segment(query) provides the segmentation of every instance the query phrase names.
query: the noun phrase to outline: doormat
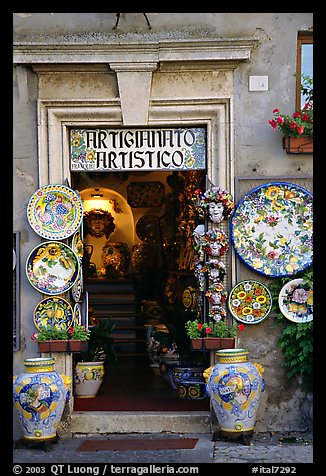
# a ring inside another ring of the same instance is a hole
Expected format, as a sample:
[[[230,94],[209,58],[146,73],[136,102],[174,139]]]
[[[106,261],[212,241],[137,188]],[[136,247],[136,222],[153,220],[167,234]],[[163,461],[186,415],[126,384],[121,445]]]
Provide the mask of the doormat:
[[[196,411],[209,411],[209,399],[196,400],[186,399],[181,399],[177,397],[145,397],[141,396],[123,397],[98,396],[93,398],[81,398],[75,397],[74,402],[74,411],[130,411],[135,412],[162,411],[166,412],[173,411],[183,412]]]
[[[146,439],[134,438],[132,439],[122,439],[102,440],[103,439],[93,440],[95,439],[85,441],[75,450],[80,452],[85,451],[133,451],[156,450],[181,449],[193,449],[199,439],[193,438],[186,438],[182,439],[178,438],[168,439],[170,438],[152,439]]]

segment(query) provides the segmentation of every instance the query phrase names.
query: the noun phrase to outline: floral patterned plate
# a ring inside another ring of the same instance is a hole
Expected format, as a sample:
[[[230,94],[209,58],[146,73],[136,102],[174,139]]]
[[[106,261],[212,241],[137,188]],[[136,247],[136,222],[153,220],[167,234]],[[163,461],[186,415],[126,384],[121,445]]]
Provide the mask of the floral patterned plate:
[[[77,230],[74,234],[71,241],[71,247],[81,262],[83,257],[84,251],[84,244],[81,235],[81,231],[79,230]]]
[[[313,290],[307,283],[306,285],[301,277],[290,281],[283,286],[279,294],[278,302],[280,310],[285,317],[291,321],[298,323],[305,323],[313,320]]]
[[[82,267],[80,264],[79,272],[78,276],[70,290],[71,291],[71,295],[72,297],[75,302],[80,302],[83,289],[83,274]]]
[[[272,298],[270,292],[262,283],[251,280],[247,280],[239,283],[234,286],[229,295],[228,301],[228,305],[230,312],[235,319],[245,324],[257,324],[264,320],[268,315],[271,309],[272,303]]]
[[[72,235],[80,226],[83,218],[83,208],[81,199],[79,193],[64,185],[47,185],[38,189],[30,198],[27,208],[27,217],[30,225],[35,232],[42,237],[49,240],[60,240],[65,239]]]
[[[34,248],[27,259],[26,264],[26,274],[29,281],[32,286],[39,291],[45,294],[51,295],[55,295],[63,293],[70,289],[75,282],[79,274],[79,269],[80,265],[77,256],[69,246],[61,242],[53,241],[49,241],[40,244]]]
[[[61,298],[55,297],[51,297],[43,300],[35,306],[34,315],[34,323],[37,329],[40,331],[42,326],[46,326],[51,325],[59,329],[66,330],[70,328],[72,324],[73,316],[73,310],[70,304],[67,300]]]
[[[311,265],[313,260],[312,238],[313,228],[313,198],[311,193],[295,184],[283,182],[272,182],[260,186],[250,191],[238,204],[231,220],[231,233],[232,243],[240,258],[247,265],[255,271],[270,277],[289,276],[305,269]]]

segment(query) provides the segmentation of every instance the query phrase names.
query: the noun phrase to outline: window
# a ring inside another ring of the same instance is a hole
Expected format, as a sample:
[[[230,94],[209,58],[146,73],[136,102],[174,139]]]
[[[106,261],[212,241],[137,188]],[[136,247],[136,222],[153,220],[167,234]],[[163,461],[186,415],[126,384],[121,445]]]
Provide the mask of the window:
[[[296,85],[296,110],[300,109],[305,105],[305,100],[301,92],[302,76],[303,75],[313,78],[313,32],[298,32],[297,53],[297,63],[296,78],[297,78]]]

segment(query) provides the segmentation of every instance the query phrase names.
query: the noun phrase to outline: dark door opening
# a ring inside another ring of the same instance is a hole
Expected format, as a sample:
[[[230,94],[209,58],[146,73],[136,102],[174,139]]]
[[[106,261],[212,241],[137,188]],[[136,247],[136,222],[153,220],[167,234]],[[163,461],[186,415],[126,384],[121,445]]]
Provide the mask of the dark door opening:
[[[202,170],[187,171],[88,173],[84,172],[72,174],[72,187],[80,192],[84,205],[84,225],[83,292],[88,294],[88,322],[90,326],[97,325],[99,320],[110,319],[114,324],[112,335],[117,360],[106,361],[104,381],[95,399],[75,399],[75,408],[85,410],[128,410],[143,411],[160,410],[171,411],[189,407],[194,410],[208,409],[207,400],[188,401],[178,398],[177,391],[167,374],[165,365],[161,358],[164,353],[177,353],[182,361],[197,361],[205,367],[209,367],[209,356],[204,352],[191,351],[189,338],[185,334],[184,322],[193,317],[196,310],[194,264],[195,258],[192,237],[193,228],[197,225],[193,202],[194,191],[205,186],[206,171]],[[159,342],[159,359],[149,349],[149,338],[156,329]],[[184,299],[186,289],[192,298],[191,303]],[[99,217],[101,223],[95,223]]]

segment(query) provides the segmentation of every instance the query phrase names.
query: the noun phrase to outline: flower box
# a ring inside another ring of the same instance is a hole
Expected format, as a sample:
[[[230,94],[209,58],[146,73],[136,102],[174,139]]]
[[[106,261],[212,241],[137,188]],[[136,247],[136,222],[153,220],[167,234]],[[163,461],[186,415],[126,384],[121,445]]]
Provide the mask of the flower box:
[[[70,341],[66,340],[52,340],[50,341],[42,341],[38,342],[38,344],[40,352],[69,352],[68,342]]]
[[[282,142],[283,144],[283,149],[285,149],[288,154],[313,154],[313,137],[302,135],[304,136],[297,137],[287,136],[283,136]]]
[[[204,338],[204,345],[206,350],[212,350],[219,349],[220,347],[220,340],[222,340],[218,337],[206,337],[208,338]]]
[[[204,338],[204,346],[206,350],[214,350],[230,348],[234,348],[235,346],[235,338],[227,338],[207,337],[209,338]]]
[[[68,341],[69,345],[69,351],[72,352],[83,352],[87,351],[88,347],[88,343],[87,341],[75,340],[70,340]]]
[[[191,341],[191,346],[193,350],[201,350],[203,345],[203,338],[192,338]]]

